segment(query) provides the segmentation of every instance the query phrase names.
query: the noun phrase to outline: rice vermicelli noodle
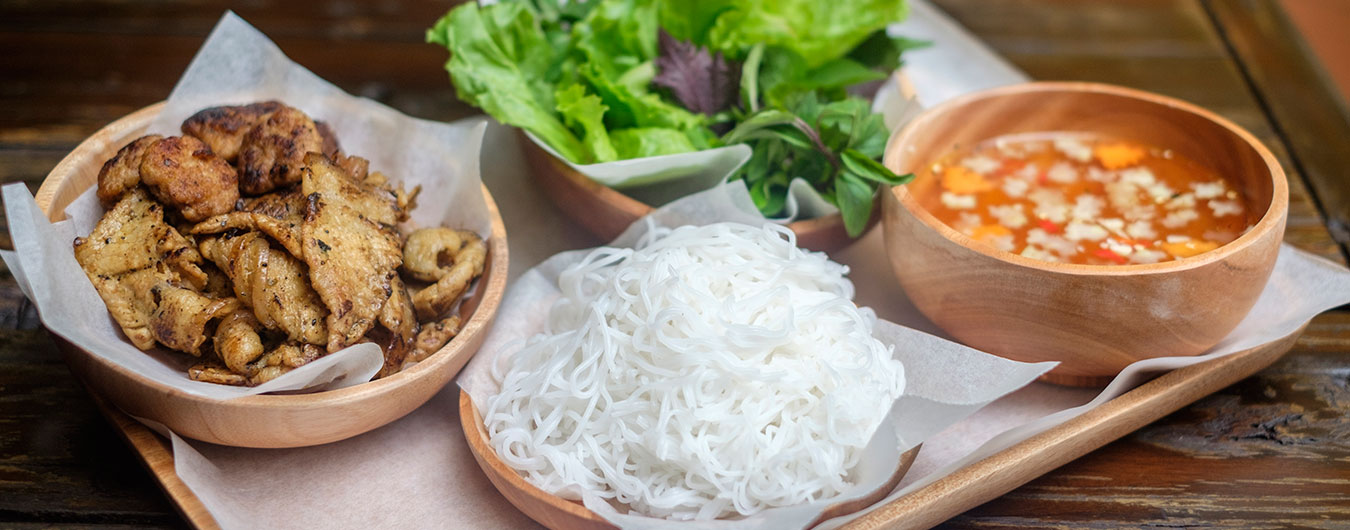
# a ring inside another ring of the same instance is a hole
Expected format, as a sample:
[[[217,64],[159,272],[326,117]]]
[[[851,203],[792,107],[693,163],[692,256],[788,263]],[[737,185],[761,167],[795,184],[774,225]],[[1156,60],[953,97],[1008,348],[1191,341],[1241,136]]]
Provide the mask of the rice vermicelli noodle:
[[[577,487],[649,516],[702,520],[831,498],[850,486],[849,473],[904,386],[904,370],[887,346],[872,336],[875,314],[852,303],[854,291],[845,266],[796,247],[793,233],[782,227],[723,223],[670,229],[651,227],[635,249],[599,247],[559,275],[560,298],[550,310],[547,332],[534,336],[493,371],[502,388],[482,409],[491,445],[504,462],[547,492],[574,498]]]

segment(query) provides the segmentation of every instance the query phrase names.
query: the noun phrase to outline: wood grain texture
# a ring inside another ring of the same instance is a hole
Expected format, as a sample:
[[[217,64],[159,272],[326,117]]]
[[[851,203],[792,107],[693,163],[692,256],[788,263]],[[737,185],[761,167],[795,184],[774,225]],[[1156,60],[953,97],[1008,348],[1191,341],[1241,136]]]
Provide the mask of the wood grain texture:
[[[103,414],[113,425],[126,443],[138,453],[138,459],[155,479],[165,494],[174,501],[174,508],[192,527],[201,530],[217,530],[219,526],[204,504],[178,476],[174,465],[173,450],[170,441],[124,413],[94,392],[89,395]]]
[[[1304,329],[1300,329],[1288,336],[1248,350],[1169,372],[1079,416],[1049,429],[1003,451],[953,472],[943,479],[877,508],[847,525],[850,530],[926,528],[938,524],[962,511],[1010,491],[1039,475],[1041,469],[1058,467],[1194,401],[1251,375],[1275,362],[1291,348]]]
[[[96,406],[54,353],[46,331],[39,328],[17,329],[7,326],[0,330],[0,527],[20,522],[59,524],[115,524],[160,528],[178,527],[182,524],[152,478],[141,469],[138,456],[119,441],[117,431],[101,418]]]
[[[1151,264],[1101,266],[1047,262],[1005,252],[977,242],[939,220],[916,200],[940,184],[935,178],[920,178],[908,185],[894,187],[883,199],[885,239],[890,262],[909,299],[931,320],[960,341],[981,350],[1026,362],[1060,361],[1045,379],[1062,385],[1103,386],[1129,363],[1161,355],[1194,355],[1209,349],[1232,331],[1257,300],[1274,266],[1284,231],[1288,202],[1286,177],[1271,153],[1248,133],[1215,114],[1173,98],[1112,85],[1076,82],[1035,82],[986,90],[957,98],[926,111],[896,133],[887,148],[884,163],[896,173],[920,172],[952,150],[1000,136],[1053,131],[1085,132],[1170,149],[1228,178],[1246,197],[1248,212],[1261,212],[1260,220],[1239,238],[1218,249],[1188,259]]]
[[[1345,464],[1350,457],[1350,385],[1350,356],[1343,354],[1350,337],[1350,315],[1336,311],[1313,320],[1290,353],[1268,369],[1216,393],[1000,497],[943,523],[944,528],[1024,528],[1049,526],[1140,527],[1274,528],[1279,527],[1335,528],[1350,526],[1350,471]]]
[[[1311,53],[1276,2],[1272,0],[1230,0],[1226,1],[1207,1],[1206,5],[1223,30],[1223,35],[1265,108],[1271,114],[1276,130],[1297,157],[1293,159],[1309,186],[1314,190],[1332,237],[1346,250],[1350,244],[1350,187],[1345,184],[1346,162],[1350,147],[1350,109],[1336,94],[1330,81],[1314,63]]]
[[[65,0],[58,2],[0,1],[0,132],[0,183],[23,182],[32,190],[64,155],[103,125],[165,97],[220,13],[228,6],[278,41],[286,53],[346,90],[385,102],[412,116],[445,120],[475,113],[455,98],[442,69],[445,51],[420,44],[423,30],[453,3],[444,1],[246,3],[200,0],[147,3],[118,0]],[[1309,388],[1346,388],[1350,364],[1350,314],[1334,312],[1317,317],[1286,359],[1261,373],[945,523],[950,528],[1026,527],[1269,526],[1346,527],[1345,486],[1334,479],[1350,475],[1347,430],[1322,418],[1347,415],[1347,401],[1310,399]],[[1288,90],[1268,92],[1243,77],[1251,53],[1226,44],[1236,34],[1199,1],[935,0],[936,4],[1034,78],[1110,82],[1179,97],[1215,111],[1245,127],[1268,145],[1290,174],[1290,215],[1284,239],[1299,247],[1341,261],[1340,247],[1328,235],[1296,163],[1304,150],[1287,148],[1281,130],[1297,129],[1300,123],[1275,118],[1264,108],[1289,103],[1325,110],[1301,95],[1319,87],[1273,77]],[[57,352],[7,273],[0,270],[0,526],[19,528],[180,528],[183,522],[57,358]],[[1241,433],[1237,425],[1200,419],[1234,412],[1209,400],[1235,400],[1252,424],[1271,425],[1273,439]],[[1274,62],[1307,61],[1287,46],[1275,46],[1291,36],[1267,33]],[[1340,156],[1339,168],[1350,167],[1350,152],[1325,138],[1312,137]],[[1277,421],[1292,413],[1320,419]],[[1281,432],[1297,437],[1300,443],[1281,443]],[[6,230],[0,230],[0,247],[9,248]],[[1182,439],[1187,449],[1161,442]]]

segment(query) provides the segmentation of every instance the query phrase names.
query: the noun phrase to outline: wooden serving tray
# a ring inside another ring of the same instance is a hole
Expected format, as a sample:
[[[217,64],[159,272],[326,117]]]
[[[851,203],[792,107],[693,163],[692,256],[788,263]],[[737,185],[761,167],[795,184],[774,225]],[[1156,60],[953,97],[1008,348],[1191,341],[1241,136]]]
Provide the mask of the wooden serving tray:
[[[1274,363],[1290,349],[1306,327],[1306,323],[1292,334],[1272,342],[1220,358],[1172,371],[1123,394],[1088,412],[953,473],[906,496],[888,503],[849,523],[844,528],[855,530],[882,528],[928,528],[1012,490],[1023,484],[1208,395],[1250,376]],[[177,476],[170,442],[109,404],[96,394],[93,400],[116,429],[135,451],[186,520],[197,529],[215,529],[220,527],[200,500]]]

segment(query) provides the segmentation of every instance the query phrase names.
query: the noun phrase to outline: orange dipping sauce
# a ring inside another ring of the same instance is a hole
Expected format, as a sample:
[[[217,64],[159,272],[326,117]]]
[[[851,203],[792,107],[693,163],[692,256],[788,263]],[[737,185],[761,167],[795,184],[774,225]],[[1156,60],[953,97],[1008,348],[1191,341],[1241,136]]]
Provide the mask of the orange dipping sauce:
[[[1166,149],[1079,133],[1056,132],[1009,135],[981,143],[970,149],[950,152],[916,177],[936,180],[924,186],[911,186],[919,203],[944,223],[983,244],[1038,260],[1093,265],[1147,264],[1186,258],[1212,250],[1237,238],[1255,223],[1239,190],[1209,169]]]

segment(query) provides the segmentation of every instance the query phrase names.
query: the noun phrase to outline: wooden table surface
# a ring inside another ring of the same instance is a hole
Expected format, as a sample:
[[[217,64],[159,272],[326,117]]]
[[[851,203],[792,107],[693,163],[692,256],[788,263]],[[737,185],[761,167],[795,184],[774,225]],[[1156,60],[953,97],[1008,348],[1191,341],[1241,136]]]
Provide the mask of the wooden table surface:
[[[378,99],[415,116],[447,121],[475,112],[456,100],[442,69],[445,51],[423,43],[423,32],[452,2],[407,0],[306,2],[259,0],[236,6],[217,0],[136,3],[123,0],[68,0],[60,2],[0,1],[0,142],[0,183],[22,182],[35,191],[44,175],[81,140],[112,120],[165,97],[222,11],[231,7],[274,39],[290,56],[348,91]],[[1350,311],[1335,310],[1315,318],[1292,352],[1276,365],[946,523],[950,527],[1171,526],[1243,527],[1269,526],[1350,527]],[[1180,97],[1217,111],[1252,131],[1274,151],[1290,174],[1291,203],[1286,242],[1344,263],[1350,229],[1350,118],[1278,7],[1266,0],[1084,2],[1064,0],[939,0],[935,3],[1034,78],[1110,82]],[[181,527],[184,522],[66,368],[6,269],[0,272],[0,527]],[[10,248],[7,230],[0,230],[0,247]]]

